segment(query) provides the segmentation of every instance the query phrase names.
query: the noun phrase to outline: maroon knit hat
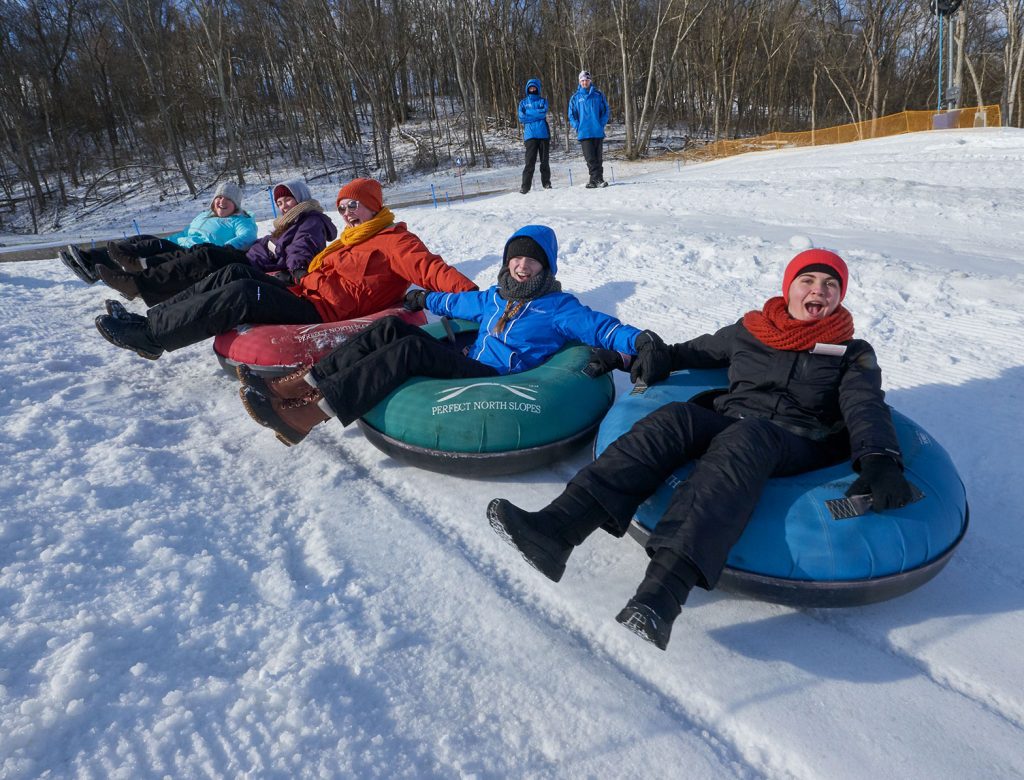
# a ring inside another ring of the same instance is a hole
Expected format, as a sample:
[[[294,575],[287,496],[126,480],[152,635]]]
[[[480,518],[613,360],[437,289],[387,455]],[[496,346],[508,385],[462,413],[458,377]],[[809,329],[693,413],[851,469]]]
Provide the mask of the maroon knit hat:
[[[364,178],[356,178],[345,185],[339,190],[336,202],[336,206],[343,200],[356,200],[362,205],[367,207],[375,214],[380,211],[383,206],[383,193],[381,185],[375,180]]]
[[[785,270],[782,287],[783,297],[788,305],[789,289],[796,277],[803,273],[816,271],[826,273],[838,279],[840,283],[840,302],[844,298],[847,290],[848,276],[848,269],[844,260],[836,253],[823,249],[810,249],[799,253],[790,261]]]

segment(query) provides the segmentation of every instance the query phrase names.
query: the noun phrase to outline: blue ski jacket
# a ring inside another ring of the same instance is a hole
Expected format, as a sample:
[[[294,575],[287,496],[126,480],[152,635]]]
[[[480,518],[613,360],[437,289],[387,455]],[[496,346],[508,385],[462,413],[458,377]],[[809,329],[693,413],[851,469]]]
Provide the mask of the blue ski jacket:
[[[254,219],[247,212],[241,211],[226,217],[218,217],[209,211],[205,211],[194,218],[187,229],[171,235],[167,239],[186,249],[205,243],[231,247],[245,252],[257,239],[257,227]]]
[[[550,133],[546,117],[548,110],[547,99],[541,96],[541,81],[536,78],[531,78],[526,83],[524,90],[525,97],[520,101],[518,108],[518,120],[524,127],[524,140],[537,139],[546,139],[550,137]],[[536,94],[530,94],[529,90],[532,85],[537,88]]]
[[[425,305],[434,314],[478,322],[481,326],[476,340],[467,353],[469,357],[491,366],[502,374],[518,373],[538,366],[570,341],[578,341],[588,345],[614,350],[627,354],[635,354],[635,340],[641,331],[601,312],[597,312],[580,303],[574,294],[555,292],[527,301],[508,322],[500,335],[493,332],[508,303],[499,293],[499,288],[496,284],[485,291],[457,293],[427,293]],[[557,274],[557,242],[554,232],[546,226],[528,225],[517,231],[508,241],[523,235],[532,238],[547,252],[551,274]]]
[[[578,132],[576,137],[580,140],[590,138],[604,138],[604,129],[609,119],[609,106],[603,94],[592,84],[585,90],[581,85],[570,99],[568,107],[568,117],[571,127]]]

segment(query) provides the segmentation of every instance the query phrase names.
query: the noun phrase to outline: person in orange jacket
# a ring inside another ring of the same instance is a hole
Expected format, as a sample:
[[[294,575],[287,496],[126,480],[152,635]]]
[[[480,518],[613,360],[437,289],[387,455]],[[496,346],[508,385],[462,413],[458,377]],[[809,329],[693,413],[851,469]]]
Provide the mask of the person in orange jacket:
[[[361,177],[346,184],[338,193],[337,206],[345,225],[340,237],[312,259],[306,275],[293,285],[244,264],[234,264],[213,273],[181,293],[149,309],[145,316],[130,313],[116,301],[107,301],[107,314],[96,317],[96,328],[109,342],[150,359],[157,359],[164,353],[207,339],[243,323],[268,324],[307,324],[345,320],[376,312],[400,301],[411,283],[438,292],[464,292],[478,289],[474,283],[431,251],[383,205],[383,193],[379,182]]]

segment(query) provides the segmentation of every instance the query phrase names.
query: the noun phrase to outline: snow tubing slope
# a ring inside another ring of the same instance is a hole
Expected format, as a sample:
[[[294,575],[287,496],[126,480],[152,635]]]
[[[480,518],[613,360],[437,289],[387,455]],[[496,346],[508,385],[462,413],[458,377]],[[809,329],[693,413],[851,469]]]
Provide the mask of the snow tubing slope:
[[[733,548],[719,584],[724,589],[775,602],[799,606],[829,607],[868,604],[900,595],[930,580],[943,567],[966,532],[969,514],[964,487],[947,453],[926,431],[905,416],[893,410],[893,419],[904,457],[906,477],[924,492],[924,498],[902,509],[839,520],[833,519],[823,502],[842,497],[856,477],[848,461],[800,475],[770,480],[745,532]],[[691,400],[727,386],[725,370],[694,370],[677,372],[664,382],[618,400],[601,424],[594,450],[598,454],[638,420],[666,403]],[[644,542],[668,506],[673,485],[686,478],[692,466],[679,469],[638,510],[630,531],[639,541]]]
[[[214,338],[213,348],[224,368],[233,373],[237,365],[244,364],[256,371],[267,374],[281,374],[301,365],[310,365],[377,320],[387,316],[397,316],[410,324],[421,325],[427,321],[424,312],[408,312],[400,304],[390,308],[358,318],[328,323],[293,325],[241,325]]]
[[[491,378],[448,379],[414,378],[403,384],[358,421],[368,440],[391,457],[424,469],[458,476],[481,477],[515,473],[544,466],[564,456],[591,440],[614,398],[614,385],[610,375],[592,379],[581,373],[589,360],[590,348],[576,345],[563,348],[544,364],[523,373]],[[461,320],[447,321],[460,344],[473,340],[478,324]],[[437,338],[445,338],[444,323],[431,323],[425,329]]]

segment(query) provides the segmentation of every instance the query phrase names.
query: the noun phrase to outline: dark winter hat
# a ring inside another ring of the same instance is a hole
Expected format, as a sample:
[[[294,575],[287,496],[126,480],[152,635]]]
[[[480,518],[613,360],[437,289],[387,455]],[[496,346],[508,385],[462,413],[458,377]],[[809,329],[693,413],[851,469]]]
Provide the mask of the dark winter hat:
[[[212,201],[217,197],[222,196],[234,203],[237,211],[242,211],[242,191],[238,184],[230,181],[225,181],[220,184],[215,191],[211,201],[211,211],[212,209]]]
[[[336,207],[342,200],[356,200],[362,205],[367,207],[376,214],[383,208],[383,193],[381,185],[375,180],[364,178],[358,178],[351,181],[340,189],[336,201]]]
[[[585,79],[592,80],[590,72],[586,70],[581,70],[578,77],[578,80],[581,81]]]
[[[276,185],[273,190],[273,198],[275,201],[280,197],[290,194],[297,202],[301,202],[312,199],[312,195],[310,189],[302,180],[297,179],[295,180],[286,180]]]
[[[790,261],[785,270],[782,287],[783,297],[788,304],[789,289],[795,279],[802,273],[819,272],[828,274],[840,281],[840,302],[845,297],[848,280],[848,268],[844,260],[836,253],[823,249],[810,249],[799,253]]]
[[[550,262],[547,254],[537,241],[530,237],[525,235],[520,235],[511,239],[506,245],[503,260],[503,265],[507,265],[510,258],[517,257],[527,257],[536,260],[546,269],[550,269]]]

